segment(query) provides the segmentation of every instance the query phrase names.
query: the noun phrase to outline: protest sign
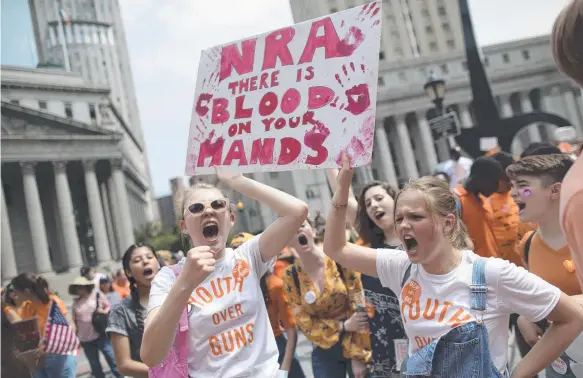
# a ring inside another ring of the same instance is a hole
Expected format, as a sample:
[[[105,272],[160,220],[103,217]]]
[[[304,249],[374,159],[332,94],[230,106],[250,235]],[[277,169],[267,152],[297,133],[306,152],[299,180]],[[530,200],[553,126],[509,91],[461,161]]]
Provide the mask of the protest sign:
[[[23,352],[37,348],[40,342],[40,334],[38,326],[38,320],[37,316],[32,318],[12,323],[12,327],[14,328],[16,337],[14,341],[16,349],[20,352]]]
[[[213,166],[228,166],[228,170],[235,172],[253,172],[340,167],[342,153],[346,153],[352,166],[370,165],[374,135],[381,24],[381,2],[376,1],[338,13],[203,51],[200,60],[187,149],[186,175],[215,173]]]

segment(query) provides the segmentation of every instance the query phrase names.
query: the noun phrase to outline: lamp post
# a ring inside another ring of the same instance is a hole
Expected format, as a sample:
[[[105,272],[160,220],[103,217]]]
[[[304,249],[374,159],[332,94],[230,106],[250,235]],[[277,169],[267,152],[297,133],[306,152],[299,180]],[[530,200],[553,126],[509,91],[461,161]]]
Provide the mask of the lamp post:
[[[475,159],[483,154],[480,148],[480,139],[488,137],[497,137],[499,146],[502,150],[510,152],[512,142],[517,133],[524,127],[539,122],[553,124],[560,127],[571,125],[569,121],[554,114],[537,111],[508,118],[501,119],[494,99],[489,81],[479,53],[473,29],[468,0],[459,0],[459,6],[465,45],[466,56],[474,107],[474,112],[476,123],[473,127],[461,129],[461,134],[455,137],[456,143]]]
[[[437,78],[432,72],[427,82],[424,86],[424,89],[428,95],[431,102],[435,104],[438,115],[442,115],[444,112],[443,106],[443,102],[445,94],[445,82],[442,78]]]

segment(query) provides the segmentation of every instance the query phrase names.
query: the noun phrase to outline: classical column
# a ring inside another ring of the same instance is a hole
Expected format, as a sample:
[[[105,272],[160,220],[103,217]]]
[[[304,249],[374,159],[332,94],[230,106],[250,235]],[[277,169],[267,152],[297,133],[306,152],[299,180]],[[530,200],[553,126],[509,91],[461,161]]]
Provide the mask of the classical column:
[[[400,150],[402,154],[401,158],[407,179],[415,179],[419,177],[419,174],[417,169],[415,155],[412,146],[407,126],[405,122],[405,116],[395,116],[396,124],[396,129],[398,138],[398,142],[400,145]]]
[[[118,225],[121,225],[121,216],[117,198],[115,194],[115,187],[112,176],[110,176],[107,184],[108,196],[110,208],[112,219],[113,230],[115,234],[115,248],[122,254],[130,245],[122,245],[121,242],[123,240],[121,227]]]
[[[429,124],[425,116],[425,112],[417,113],[418,125],[421,139],[421,143],[425,161],[428,169],[427,170],[430,174],[434,170],[438,163],[437,157],[434,145],[434,143]]]
[[[8,211],[4,196],[3,185],[0,193],[1,197],[0,208],[1,214],[1,255],[2,275],[1,282],[16,276],[18,272],[15,257]]]
[[[375,151],[378,152],[378,156],[380,164],[379,167],[379,174],[381,181],[385,181],[395,188],[399,188],[398,182],[394,167],[394,164],[391,153],[388,139],[384,124],[384,118],[376,121],[375,140]]]
[[[461,127],[464,128],[471,128],[473,125],[473,123],[469,107],[469,104],[465,104],[460,106],[461,112],[460,117]]]
[[[133,228],[127,192],[121,160],[116,160],[112,162],[112,174],[115,196],[117,200],[117,204],[119,207],[119,219],[120,223],[118,226],[122,231],[120,235],[120,244],[126,248],[135,243],[134,229]]]
[[[76,225],[72,199],[66,171],[67,162],[61,161],[53,162],[57,201],[64,240],[64,246],[67,257],[69,268],[80,267],[83,263]]]
[[[509,118],[513,116],[513,112],[511,104],[509,98],[509,96],[500,96],[500,112],[503,118]]]
[[[110,203],[111,201],[108,195],[108,190],[106,181],[100,184],[100,189],[103,208],[109,245],[113,260],[117,260],[119,257],[119,251],[121,251],[117,248],[116,241],[116,237],[114,233]]]
[[[29,223],[31,238],[37,271],[37,273],[47,273],[52,272],[52,265],[50,259],[49,250],[42,208],[35,173],[35,163],[26,162],[21,164],[23,177],[23,184],[27,215]]]
[[[521,106],[523,114],[529,113],[533,111],[533,107],[529,97],[528,93],[524,92],[525,93],[521,93]],[[538,128],[533,125],[531,125],[527,130],[529,138],[530,143],[536,142],[540,142],[541,140],[540,134]]]
[[[105,262],[111,260],[111,256],[107,237],[107,233],[103,211],[100,195],[98,182],[95,171],[95,161],[85,161],[83,162],[85,173],[85,181],[88,205],[90,218],[93,231],[94,243],[97,255],[98,262]]]

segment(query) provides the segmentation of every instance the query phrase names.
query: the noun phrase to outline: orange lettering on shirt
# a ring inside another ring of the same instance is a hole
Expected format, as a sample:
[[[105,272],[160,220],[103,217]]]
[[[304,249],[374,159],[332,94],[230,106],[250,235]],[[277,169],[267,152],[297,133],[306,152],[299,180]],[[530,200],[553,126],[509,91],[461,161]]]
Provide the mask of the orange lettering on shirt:
[[[212,354],[217,357],[221,355],[222,353],[219,340],[216,336],[211,336],[209,339],[209,343],[211,350]]]
[[[437,309],[439,305],[439,301],[438,299],[434,299],[428,298],[427,301],[423,316],[426,320],[431,320],[435,318],[435,316]],[[431,308],[431,302],[434,302],[433,309],[430,314],[429,312]]]
[[[224,277],[219,277],[210,281],[210,290],[203,286],[195,288],[194,294],[189,298],[189,303],[193,303],[201,307],[212,302],[216,299],[221,298],[235,291],[242,292],[243,290],[244,278]]]
[[[431,343],[436,338],[428,337],[415,336],[415,338],[414,338],[419,349],[420,349]]]
[[[197,290],[196,288],[195,292],[205,303],[211,303],[213,299],[213,298],[210,293],[206,288],[202,287],[197,287]]]
[[[454,328],[465,322],[469,321],[471,318],[471,314],[466,313],[466,314],[463,318],[461,317],[465,310],[460,308],[447,322],[446,324],[451,326],[451,328]]]
[[[453,304],[452,302],[444,301],[443,308],[441,312],[441,314],[438,320],[440,323],[443,321],[448,310]]]
[[[220,298],[224,296],[224,291],[220,283],[221,283],[221,278],[217,278],[216,283],[214,279],[211,283],[210,283],[212,291],[215,297],[216,298]]]
[[[420,316],[421,311],[420,308],[420,302],[421,301],[417,300],[413,303],[414,304],[409,306],[409,318],[412,320],[417,320]],[[413,311],[413,307],[415,307],[415,314]]]
[[[216,358],[226,353],[232,353],[253,342],[253,331],[254,323],[250,323],[222,333],[220,335],[212,336],[208,340],[212,353]]]
[[[234,320],[238,317],[244,314],[241,308],[241,304],[237,304],[215,313],[212,316],[213,324],[217,325],[228,320]]]

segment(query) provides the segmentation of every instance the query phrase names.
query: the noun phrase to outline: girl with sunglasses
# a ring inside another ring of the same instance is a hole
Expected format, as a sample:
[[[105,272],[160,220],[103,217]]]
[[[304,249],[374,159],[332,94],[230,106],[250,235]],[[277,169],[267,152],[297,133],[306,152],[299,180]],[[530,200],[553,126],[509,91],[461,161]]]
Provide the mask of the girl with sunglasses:
[[[171,350],[179,321],[186,306],[188,313],[188,342],[187,346],[188,362],[188,375],[199,378],[266,377],[287,376],[287,372],[279,372],[278,350],[270,323],[260,287],[260,279],[273,264],[276,256],[286,245],[306,218],[308,209],[305,203],[285,193],[238,174],[229,174],[217,169],[217,175],[222,183],[248,197],[260,201],[280,216],[261,234],[244,243],[235,250],[226,247],[227,239],[235,221],[235,215],[230,206],[230,202],[220,190],[208,184],[199,184],[184,190],[182,198],[177,203],[176,212],[180,217],[180,227],[183,233],[187,234],[193,246],[182,260],[172,269],[165,267],[159,272],[152,284],[141,352],[142,361],[151,367],[159,365]]]

